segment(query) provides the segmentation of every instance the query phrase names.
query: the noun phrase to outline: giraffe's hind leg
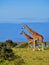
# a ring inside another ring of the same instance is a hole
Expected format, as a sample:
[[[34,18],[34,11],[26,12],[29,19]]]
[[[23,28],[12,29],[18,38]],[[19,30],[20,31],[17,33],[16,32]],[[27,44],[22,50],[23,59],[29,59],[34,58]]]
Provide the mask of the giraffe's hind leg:
[[[39,51],[42,49],[38,48]]]
[[[33,43],[34,43],[34,47],[33,50],[34,52],[36,47],[35,44],[35,39]]]
[[[28,49],[29,47],[29,41],[28,43]]]
[[[44,45],[42,41],[42,52],[44,49]]]

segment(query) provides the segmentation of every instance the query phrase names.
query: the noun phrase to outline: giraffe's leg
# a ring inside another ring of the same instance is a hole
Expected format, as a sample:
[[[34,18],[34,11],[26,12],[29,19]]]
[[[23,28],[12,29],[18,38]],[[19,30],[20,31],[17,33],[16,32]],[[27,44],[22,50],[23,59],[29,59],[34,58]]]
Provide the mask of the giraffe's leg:
[[[29,47],[29,41],[28,43],[28,49]]]
[[[31,48],[33,48],[33,41],[31,44]]]
[[[32,44],[30,43],[33,41],[30,41],[29,44],[30,48],[32,48]]]
[[[44,45],[42,41],[42,52],[44,49]]]
[[[32,42],[34,43],[34,47],[33,51],[35,51],[35,40]]]
[[[37,44],[37,48],[40,52],[40,49]]]
[[[40,51],[40,48],[37,49]]]

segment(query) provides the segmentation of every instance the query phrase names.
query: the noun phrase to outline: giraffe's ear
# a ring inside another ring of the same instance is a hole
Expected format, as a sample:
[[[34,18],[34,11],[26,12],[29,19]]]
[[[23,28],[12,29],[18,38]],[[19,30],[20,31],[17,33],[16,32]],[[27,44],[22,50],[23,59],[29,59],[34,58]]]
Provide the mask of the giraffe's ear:
[[[21,29],[24,29],[27,25],[25,23]]]
[[[24,26],[20,29],[24,29],[26,27]]]
[[[25,23],[22,28],[24,29],[27,25]]]
[[[24,24],[23,27],[20,29],[24,29]]]

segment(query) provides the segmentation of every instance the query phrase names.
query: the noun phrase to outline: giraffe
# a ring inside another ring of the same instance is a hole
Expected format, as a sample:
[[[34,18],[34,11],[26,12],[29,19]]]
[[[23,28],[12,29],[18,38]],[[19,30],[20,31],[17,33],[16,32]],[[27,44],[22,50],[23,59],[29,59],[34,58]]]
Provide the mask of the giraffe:
[[[33,38],[27,34],[23,31],[19,34],[23,34],[27,39],[28,41],[28,47],[29,47],[31,42],[33,42]]]
[[[28,26],[27,25],[23,25],[23,28],[21,29],[25,29],[24,28],[28,30],[30,34],[31,33],[32,34],[34,45],[34,49],[32,50],[35,50],[35,40],[39,40],[42,44],[42,50],[44,50],[44,46],[43,41],[44,37],[40,34],[33,30]]]

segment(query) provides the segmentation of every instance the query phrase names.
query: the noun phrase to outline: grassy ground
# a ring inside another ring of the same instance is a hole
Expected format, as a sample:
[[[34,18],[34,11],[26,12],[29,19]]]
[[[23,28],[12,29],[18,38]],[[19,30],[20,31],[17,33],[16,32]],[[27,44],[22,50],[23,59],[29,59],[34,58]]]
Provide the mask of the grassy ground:
[[[13,51],[16,57],[17,58],[11,61],[5,60],[2,62],[0,62],[0,65],[49,65],[49,49],[42,51],[33,51],[30,47],[29,49],[27,48],[13,48]]]

